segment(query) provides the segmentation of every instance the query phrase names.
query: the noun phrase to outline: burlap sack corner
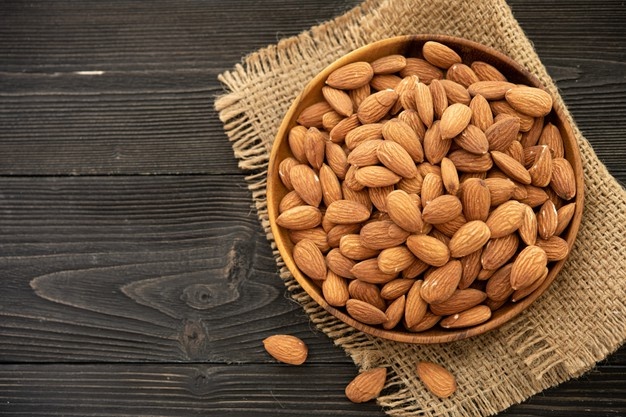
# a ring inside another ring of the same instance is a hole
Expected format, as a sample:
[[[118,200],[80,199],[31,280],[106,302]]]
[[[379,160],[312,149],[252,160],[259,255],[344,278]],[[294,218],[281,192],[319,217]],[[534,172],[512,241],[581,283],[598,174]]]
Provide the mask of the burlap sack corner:
[[[275,252],[281,275],[294,298],[301,303],[313,322],[347,352],[361,369],[382,365],[390,370],[385,395],[377,400],[388,414],[400,416],[473,416],[494,414],[543,390],[581,374],[619,347],[626,338],[626,255],[626,192],[608,172],[579,130],[574,128],[582,153],[586,190],[585,211],[577,242],[567,264],[551,288],[523,314],[501,328],[474,339],[443,345],[418,346],[386,341],[358,332],[329,315],[304,293]],[[504,1],[370,0],[334,20],[252,54],[232,70],[218,76],[230,92],[216,100],[215,104],[242,169],[250,174],[247,178],[261,222],[274,249],[266,211],[265,189],[266,171],[272,141],[280,123],[291,102],[311,78],[341,55],[374,41],[402,34],[439,33],[467,38],[494,47],[520,63],[537,76],[558,98],[556,105],[565,107],[552,80]],[[416,358],[442,363],[456,375],[459,387],[455,395],[444,401],[433,398],[416,378],[414,365]]]

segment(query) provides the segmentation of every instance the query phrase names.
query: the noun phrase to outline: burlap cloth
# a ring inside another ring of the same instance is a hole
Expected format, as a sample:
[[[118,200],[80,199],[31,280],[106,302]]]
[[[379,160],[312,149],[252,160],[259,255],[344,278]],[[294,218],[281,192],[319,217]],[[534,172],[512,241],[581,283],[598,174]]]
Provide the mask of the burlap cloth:
[[[582,374],[619,347],[626,338],[626,192],[608,172],[579,130],[575,128],[584,166],[586,193],[585,211],[577,242],[568,262],[550,289],[523,314],[495,331],[472,339],[448,344],[419,346],[386,341],[358,332],[329,315],[305,294],[276,255],[281,275],[293,297],[301,303],[313,322],[347,352],[361,369],[382,365],[389,369],[387,385],[378,402],[388,414],[400,416],[473,416],[494,414],[545,389]],[[504,0],[428,0],[371,0],[332,21],[250,55],[239,65],[218,77],[230,92],[218,98],[215,104],[242,169],[251,174],[247,177],[261,222],[271,242],[265,197],[266,170],[272,142],[281,121],[292,101],[312,77],[340,56],[371,42],[397,35],[427,33],[438,33],[463,37],[494,47],[523,65],[542,80],[563,104],[556,87]],[[417,378],[414,365],[417,359],[442,363],[456,375],[459,389],[449,400],[439,400],[428,393]]]

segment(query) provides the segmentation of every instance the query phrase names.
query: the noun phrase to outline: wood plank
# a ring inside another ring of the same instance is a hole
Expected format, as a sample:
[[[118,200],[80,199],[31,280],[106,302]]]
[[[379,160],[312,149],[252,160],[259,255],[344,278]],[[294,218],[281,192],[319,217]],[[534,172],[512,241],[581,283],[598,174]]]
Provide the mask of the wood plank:
[[[383,416],[380,408],[373,403],[351,404],[344,396],[345,385],[354,377],[356,370],[347,364],[327,365],[306,364],[298,367],[278,364],[213,365],[209,364],[44,364],[0,364],[0,414],[16,416],[99,415],[119,416],[128,414],[158,416],[205,415],[271,416],[282,415],[325,416]],[[626,386],[623,381],[626,373],[626,353],[613,356],[611,367],[590,372],[583,377],[546,391],[519,405],[515,405],[500,415],[513,417],[544,416],[582,417],[613,416],[626,414],[626,398],[622,395]]]
[[[0,284],[3,302],[0,311],[0,358],[5,361],[31,362],[68,361],[164,361],[261,362],[271,360],[262,348],[261,339],[275,333],[284,332],[298,334],[312,346],[312,359],[321,362],[348,362],[348,358],[319,332],[311,332],[308,318],[300,307],[287,299],[268,243],[251,206],[249,193],[241,176],[159,176],[155,177],[59,177],[0,178],[1,197],[0,202],[0,268],[3,277]]]
[[[2,82],[0,93],[0,175],[51,175],[239,173],[233,153],[212,106],[213,98],[223,91],[216,78],[217,74],[233,67],[245,53],[274,42],[280,37],[295,34],[354,5],[357,1],[286,1],[257,2],[252,0],[220,1],[214,2],[180,1],[174,9],[166,2],[128,5],[124,2],[105,3],[93,1],[77,4],[68,2],[4,2],[0,8],[5,17],[0,34],[0,78]],[[623,139],[626,105],[626,53],[624,49],[626,10],[615,1],[598,3],[589,0],[573,2],[511,2],[514,11],[559,86],[579,125],[613,173],[625,176],[626,143]],[[547,34],[543,22],[544,15],[552,29]],[[88,71],[103,71],[100,76]]]

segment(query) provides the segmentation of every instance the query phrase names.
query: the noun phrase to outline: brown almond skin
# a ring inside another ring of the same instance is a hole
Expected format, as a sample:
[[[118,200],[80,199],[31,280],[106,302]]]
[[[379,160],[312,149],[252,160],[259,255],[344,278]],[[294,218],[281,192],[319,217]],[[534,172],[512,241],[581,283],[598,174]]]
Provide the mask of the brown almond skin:
[[[516,201],[512,200],[504,203],[493,210],[486,222],[486,224],[491,231],[491,238],[500,238],[516,231],[521,226],[524,212],[524,208],[523,205]]]
[[[406,326],[405,322],[405,327],[407,331],[414,332],[422,332],[432,328],[441,320],[441,316],[435,315],[428,311],[427,311],[423,318],[418,323],[411,327]]]
[[[396,142],[404,148],[415,162],[422,162],[424,159],[424,153],[420,139],[414,129],[407,123],[398,119],[393,119],[384,124],[381,130],[382,137],[386,140]]]
[[[282,213],[287,210],[292,208],[306,204],[295,191],[291,191],[285,195],[281,200],[279,207],[279,213]]]
[[[461,63],[461,57],[456,52],[446,45],[433,41],[428,41],[423,45],[422,52],[427,61],[436,66],[443,69],[447,69],[455,63]]]
[[[472,110],[472,115],[471,124],[476,126],[484,132],[493,124],[493,115],[491,109],[487,100],[481,95],[477,93],[472,99],[469,106]]]
[[[418,172],[414,162],[409,153],[399,144],[395,142],[386,140],[381,142],[376,150],[378,158],[382,164],[395,173],[404,178],[412,178],[416,176]]]
[[[576,203],[571,203],[561,207],[557,211],[557,227],[555,231],[555,235],[561,235],[565,230],[569,224],[573,216],[575,211]]]
[[[429,87],[433,103],[435,118],[440,119],[443,113],[448,106],[448,102],[445,90],[443,86],[437,79],[431,81]]]
[[[515,110],[533,117],[537,117],[546,116],[552,110],[552,98],[548,93],[541,89],[533,87],[523,86],[519,86],[506,91],[506,99]]]
[[[323,195],[320,181],[318,176],[312,168],[303,164],[292,167],[289,175],[292,184],[295,190],[302,199],[309,205],[316,207],[321,203]]]
[[[333,224],[351,224],[365,222],[370,216],[370,210],[362,204],[358,202],[349,200],[336,200],[327,207],[325,215]]]
[[[489,299],[496,301],[503,301],[509,298],[514,291],[511,285],[510,276],[513,263],[506,264],[500,268],[488,279],[485,291]]]
[[[541,207],[537,215],[537,228],[539,236],[543,239],[548,239],[554,235],[556,231],[558,225],[557,210],[554,204],[551,200],[547,200]]]
[[[363,403],[377,398],[384,386],[386,379],[386,369],[382,367],[362,372],[351,381],[345,389],[345,394],[348,399],[354,403]]]
[[[407,327],[409,328],[415,325],[421,321],[427,313],[428,305],[425,300],[421,297],[421,288],[423,284],[423,280],[416,280],[408,292],[406,298],[404,319]]]
[[[466,173],[482,173],[490,170],[493,166],[493,161],[491,155],[487,153],[483,155],[478,155],[468,152],[462,148],[449,153],[447,156],[455,165],[458,171]]]
[[[344,307],[349,298],[348,285],[346,280],[332,271],[328,271],[326,279],[322,282],[322,291],[325,301],[332,306],[339,307]]]
[[[445,90],[449,105],[460,103],[468,106],[471,101],[471,97],[467,89],[460,84],[450,80],[440,80],[441,83]]]
[[[559,261],[566,258],[569,253],[569,246],[565,240],[557,236],[552,236],[547,239],[537,239],[536,246],[542,248],[546,253],[547,258],[549,262],[554,261]]]
[[[301,163],[298,160],[292,157],[288,157],[280,162],[279,167],[278,173],[282,183],[289,190],[293,190],[293,186],[291,182],[290,175],[291,168]]]
[[[442,139],[452,139],[461,133],[470,123],[472,115],[472,111],[470,107],[464,104],[456,103],[449,106],[444,112],[441,118],[440,130]]]
[[[421,212],[408,193],[402,190],[395,190],[387,195],[387,202],[386,206],[390,217],[396,224],[405,230],[412,233],[417,233],[421,231],[424,225],[422,219]]]
[[[555,125],[551,123],[547,123],[543,128],[537,144],[540,145],[546,145],[551,151],[553,158],[564,158],[564,149],[563,140],[559,130]]]
[[[439,224],[448,222],[454,219],[460,215],[462,211],[462,205],[460,200],[455,196],[446,194],[438,197],[427,203],[422,212],[422,217],[424,221],[433,224]]]
[[[485,322],[491,318],[491,309],[485,305],[479,305],[464,311],[442,319],[439,323],[441,327],[449,329],[462,328],[476,326]]]
[[[380,58],[372,62],[371,66],[375,74],[392,74],[401,71],[406,65],[406,59],[403,55],[397,54],[392,55],[388,55]]]
[[[417,374],[428,390],[439,398],[448,398],[457,390],[456,378],[447,370],[441,366],[430,362],[417,362]]]
[[[385,301],[381,296],[379,286],[375,284],[365,282],[358,279],[354,279],[350,281],[348,288],[349,292],[351,298],[363,301],[383,311],[385,310],[387,305]]]
[[[309,229],[320,225],[322,218],[322,214],[318,208],[305,205],[303,206],[298,206],[284,211],[277,217],[276,222],[278,225],[287,229],[298,230]]]
[[[398,273],[399,272],[385,273],[380,270],[378,266],[378,261],[375,257],[371,259],[364,260],[355,264],[351,270],[352,274],[358,279],[365,282],[375,284],[383,284],[388,282],[397,277]]]
[[[476,279],[481,269],[481,260],[482,248],[472,253],[461,258],[460,259],[462,266],[462,277],[459,283],[459,289],[464,289],[469,288]]]
[[[305,362],[308,355],[308,348],[302,340],[294,336],[288,335],[273,335],[263,340],[264,347],[268,353],[278,361],[293,365],[300,365]]]
[[[555,191],[558,196],[565,200],[571,200],[576,194],[576,181],[573,169],[570,162],[563,158],[553,158],[553,170],[550,184],[551,188]]]
[[[481,155],[486,154],[489,150],[489,141],[486,135],[480,128],[471,124],[454,139],[455,143],[462,148],[467,151],[474,154]]]
[[[365,247],[376,250],[381,250],[392,247],[398,246],[404,243],[409,235],[409,232],[401,228],[391,220],[379,220],[369,222],[362,227],[360,233],[361,244]]]
[[[355,179],[364,186],[369,187],[382,187],[396,184],[403,178],[384,166],[366,166],[357,170],[355,174]]]
[[[519,241],[517,234],[512,233],[508,235],[497,239],[492,239],[486,244],[481,256],[481,263],[484,269],[493,270],[498,269],[511,259],[518,249]]]
[[[520,253],[513,264],[511,272],[511,287],[516,290],[528,287],[531,285],[542,276],[548,262],[546,252],[541,248],[537,246],[526,246]]]
[[[355,278],[351,271],[352,267],[355,265],[355,261],[346,257],[342,254],[338,248],[334,248],[326,254],[326,262],[328,269],[332,271],[336,274],[342,277],[349,278]]]
[[[456,63],[449,67],[446,73],[446,78],[457,83],[462,85],[466,88],[475,83],[480,81],[477,76],[472,69],[468,66],[462,63]]]
[[[463,214],[468,221],[475,220],[479,220],[486,221],[488,217],[491,205],[491,193],[485,181],[475,178],[477,179],[469,179],[463,182],[461,196],[461,200],[463,208]]]
[[[491,65],[481,61],[474,61],[471,65],[472,70],[476,73],[477,77],[482,81],[507,81],[506,77],[497,69]]]
[[[355,299],[349,299],[346,303],[346,309],[349,315],[356,320],[362,323],[372,325],[378,325],[383,323],[388,320],[385,313],[372,305],[363,301]]]
[[[374,74],[373,69],[369,63],[365,62],[355,62],[339,68],[331,73],[326,80],[326,84],[336,89],[353,90],[369,83]]]
[[[399,97],[397,93],[393,90],[387,89],[388,90],[379,91],[365,98],[358,108],[357,115],[363,125],[377,122],[384,117],[395,103]]]
[[[406,246],[402,245],[382,250],[377,259],[379,269],[384,273],[398,273],[410,266],[416,259]]]
[[[401,296],[405,295],[410,289],[414,283],[414,279],[397,278],[387,283],[381,288],[380,293],[381,297],[386,300],[394,300]]]
[[[443,77],[443,73],[441,70],[424,59],[410,57],[412,58],[406,58],[406,65],[400,72],[400,76],[404,78],[405,77],[414,75],[418,76],[420,81],[428,85],[433,79],[441,80]]]
[[[297,118],[297,122],[301,125],[307,128],[313,127],[318,128],[323,128],[323,115],[328,112],[333,110],[331,106],[325,101],[321,101],[313,104],[304,109]]]
[[[292,128],[289,133],[288,138],[289,147],[295,158],[301,163],[307,163],[307,160],[305,152],[305,139],[307,128],[301,125],[297,125]]]
[[[348,234],[341,237],[339,248],[342,255],[349,259],[357,261],[363,260],[378,256],[379,250],[369,248],[362,245],[361,240],[361,236],[357,234]]]
[[[530,246],[535,244],[537,237],[537,218],[532,208],[524,203],[524,212],[522,220],[522,223],[519,228],[519,234],[522,240],[526,245]]]
[[[434,303],[430,305],[431,312],[437,315],[446,316],[459,313],[473,307],[483,302],[487,297],[486,293],[477,289],[469,288],[468,289],[456,290],[452,296],[442,303]]]
[[[406,296],[402,295],[396,299],[389,305],[385,311],[386,316],[389,317],[387,321],[383,323],[383,328],[389,330],[395,328],[403,318],[405,309],[406,300]]]
[[[420,294],[423,300],[429,303],[442,302],[448,299],[455,291],[461,279],[462,273],[462,266],[460,261],[456,260],[451,260],[445,265],[435,269],[427,275],[421,287]]]
[[[452,140],[442,140],[441,131],[441,123],[439,120],[434,122],[426,132],[424,138],[423,145],[424,155],[430,164],[439,164],[448,152],[452,144]]]
[[[331,250],[327,240],[327,234],[322,227],[318,227],[314,228],[301,230],[289,230],[289,238],[294,244],[299,242],[304,239],[308,239],[314,242],[323,254]]]
[[[475,220],[467,223],[460,227],[458,231],[453,235],[449,245],[451,256],[457,258],[466,256],[482,248],[489,240],[491,236],[490,230],[487,224],[479,220]]]
[[[450,251],[446,245],[433,237],[425,235],[412,235],[407,238],[406,242],[407,246],[416,257],[433,266],[442,266],[446,264],[450,257]]]
[[[471,96],[481,95],[488,100],[500,100],[504,98],[507,91],[513,88],[516,88],[516,85],[512,83],[504,81],[479,81],[467,87],[469,92]]]
[[[338,179],[343,180],[347,172],[349,165],[348,167],[347,157],[345,152],[341,146],[337,144],[327,140],[326,145],[326,158],[328,166],[333,170]]]
[[[485,131],[485,135],[489,144],[489,151],[496,151],[505,152],[509,147],[513,141],[515,141],[519,132],[520,126],[519,120],[513,117],[508,117],[494,123]]]
[[[327,267],[324,256],[318,246],[311,239],[304,239],[295,244],[293,251],[293,258],[296,264],[301,271],[312,279],[323,280],[326,278],[327,272]]]
[[[330,130],[329,136],[330,140],[335,143],[342,143],[345,139],[348,132],[361,125],[356,114],[352,114],[351,116],[346,118],[342,120]]]
[[[330,87],[331,86],[323,86],[322,89],[322,93],[324,97],[329,104],[339,115],[347,117],[351,116],[353,113],[353,107],[352,102],[348,94],[342,90]]]
[[[501,152],[496,151],[492,151],[491,154],[493,160],[498,167],[511,178],[526,185],[530,184],[532,180],[529,172],[525,168],[522,164],[513,158]]]
[[[458,173],[454,164],[451,160],[447,158],[443,158],[441,162],[441,175],[443,184],[448,194],[456,196],[459,190],[460,186],[459,178]]]

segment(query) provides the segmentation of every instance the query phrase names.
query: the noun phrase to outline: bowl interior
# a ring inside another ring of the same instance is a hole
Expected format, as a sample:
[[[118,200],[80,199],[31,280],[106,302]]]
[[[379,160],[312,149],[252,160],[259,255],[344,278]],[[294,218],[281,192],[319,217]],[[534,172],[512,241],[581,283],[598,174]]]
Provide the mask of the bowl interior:
[[[530,295],[516,303],[509,302],[494,312],[491,319],[481,325],[465,329],[448,330],[434,329],[418,333],[393,330],[384,330],[358,322],[342,311],[329,305],[323,298],[320,288],[298,270],[291,254],[293,246],[286,230],[279,227],[275,222],[278,212],[278,206],[282,198],[288,191],[283,185],[278,175],[278,164],[285,158],[292,155],[287,140],[290,129],[295,126],[297,117],[304,108],[323,99],[321,90],[328,75],[336,69],[349,63],[359,61],[372,61],[391,54],[401,54],[408,57],[419,57],[424,43],[430,40],[442,43],[457,51],[466,64],[477,60],[486,62],[496,67],[512,82],[543,88],[539,80],[518,64],[506,56],[486,46],[464,39],[440,35],[411,35],[392,38],[377,42],[353,51],[333,63],[314,78],[296,99],[285,116],[277,134],[272,148],[268,172],[267,191],[268,210],[272,232],[277,246],[286,265],[302,287],[312,298],[331,314],[354,328],[375,336],[397,341],[411,343],[441,343],[459,340],[478,335],[498,327],[523,311],[544,292],[554,280],[567,259],[552,264],[548,277],[541,286]],[[584,194],[581,158],[573,131],[564,114],[563,109],[556,105],[546,119],[556,125],[560,131],[564,142],[565,156],[572,165],[576,178],[576,210],[568,228],[563,235],[571,249],[576,237],[582,216]]]

